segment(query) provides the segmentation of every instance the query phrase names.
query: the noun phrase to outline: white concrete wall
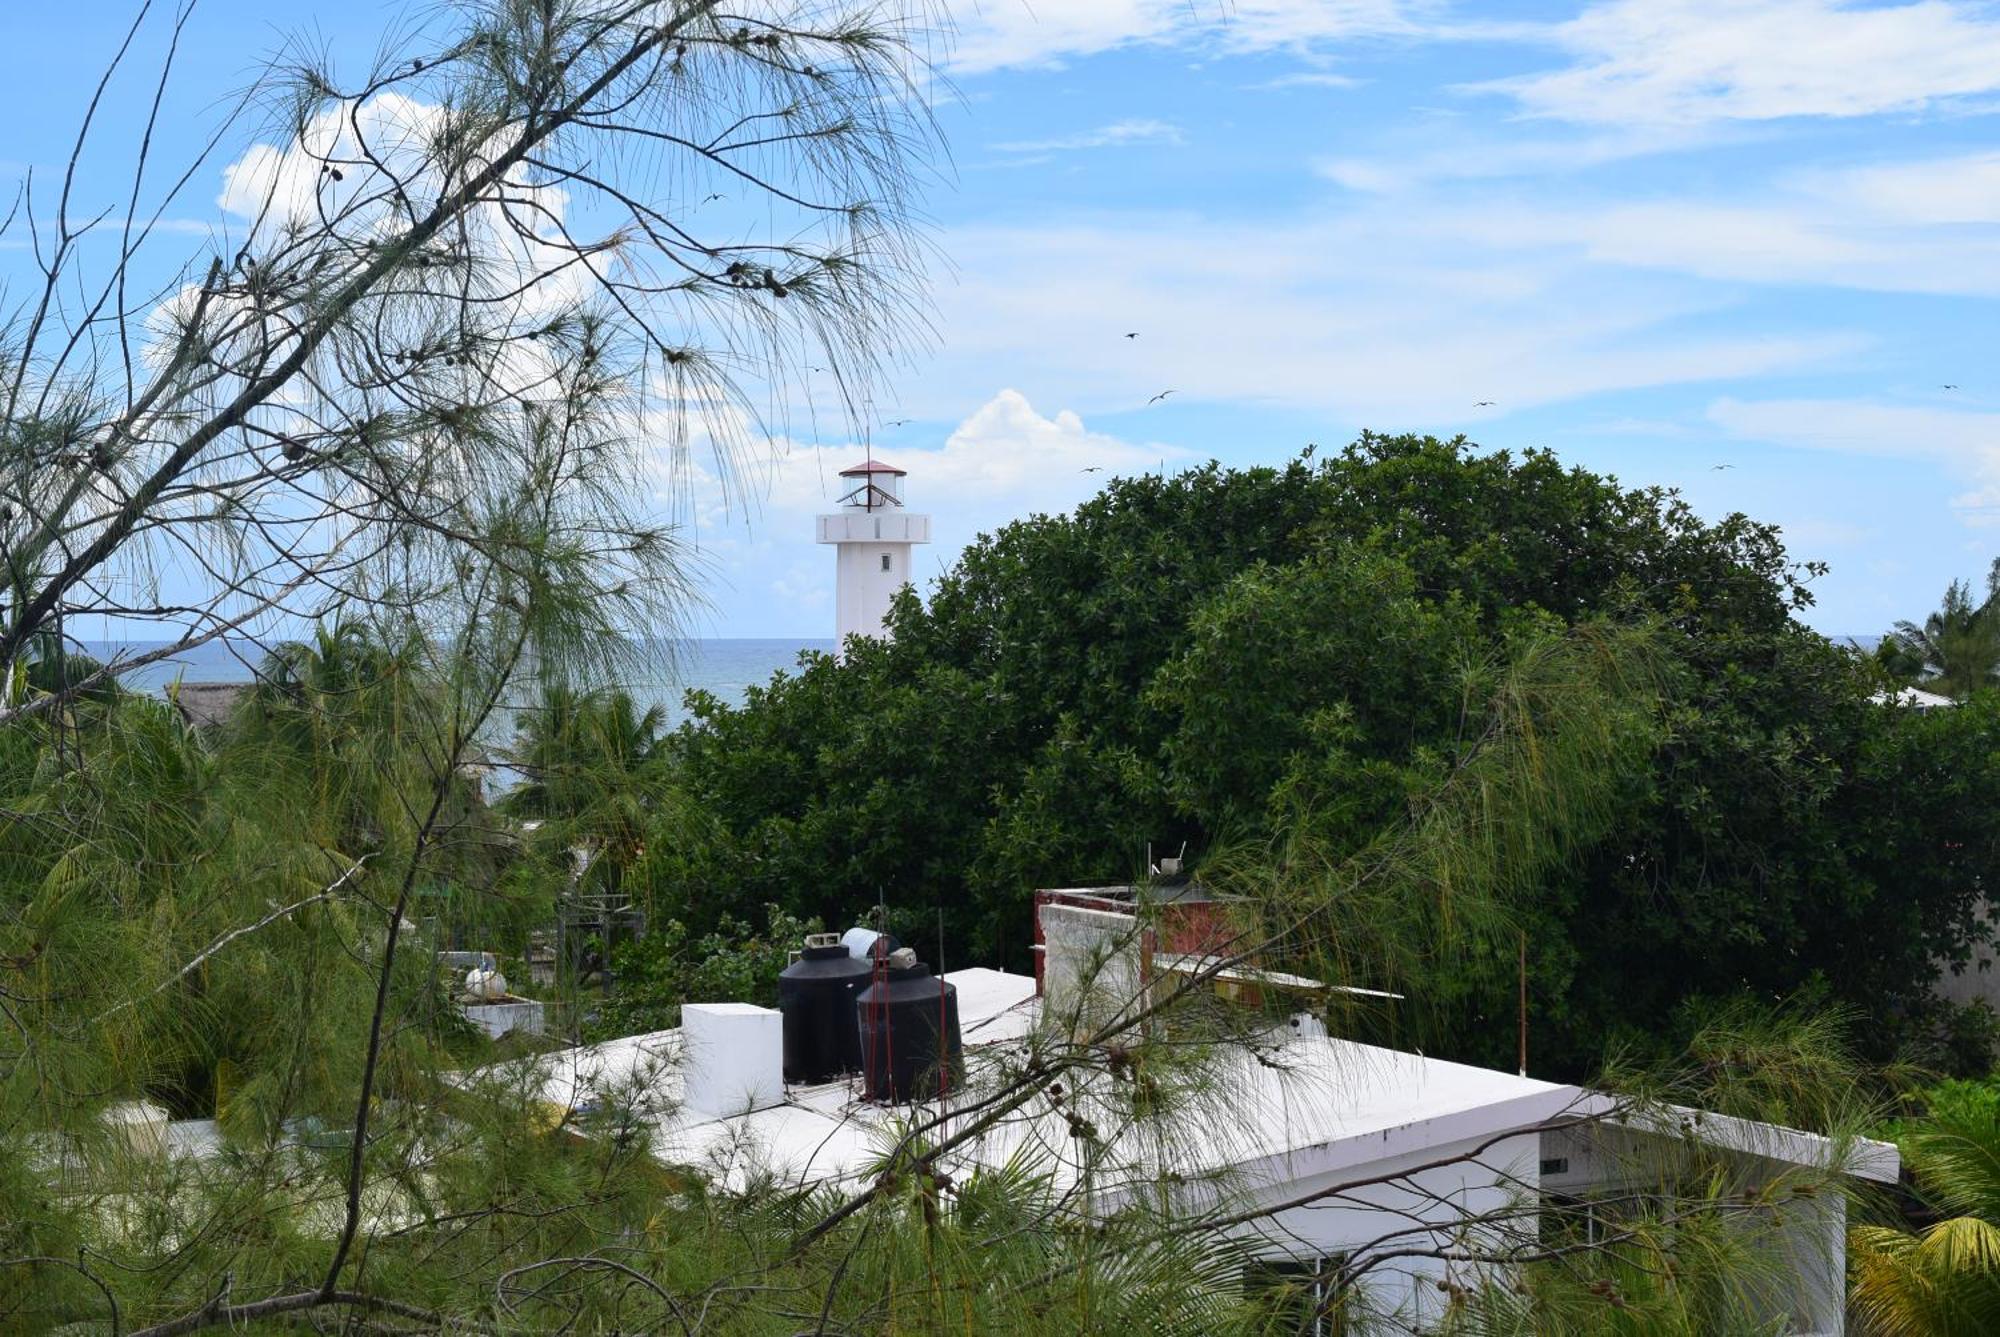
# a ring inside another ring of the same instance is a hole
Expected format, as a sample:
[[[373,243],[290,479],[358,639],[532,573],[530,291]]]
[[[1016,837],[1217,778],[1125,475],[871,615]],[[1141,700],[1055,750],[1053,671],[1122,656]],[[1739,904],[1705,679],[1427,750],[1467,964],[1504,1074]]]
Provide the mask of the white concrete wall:
[[[1974,948],[1971,961],[1964,966],[1962,973],[1954,974],[1949,968],[1941,966],[1934,989],[1938,996],[1948,1001],[1958,1003],[1983,1002],[2000,1011],[2000,946],[1981,944]],[[1992,923],[1996,919],[1994,905],[1983,898],[1975,913],[1983,925]]]
[[[930,542],[930,517],[925,514],[893,510],[855,508],[818,516],[816,541],[821,544],[874,542],[925,543]]]
[[[1769,1293],[1759,1298],[1758,1315],[1779,1333],[1832,1337],[1845,1331],[1846,1210],[1842,1195],[1831,1190],[1745,1219],[1753,1245],[1773,1249],[1767,1272]],[[1545,1192],[1581,1199],[1633,1190],[1656,1191],[1677,1181],[1687,1153],[1678,1138],[1634,1130],[1600,1127],[1543,1133],[1541,1156],[1563,1164],[1541,1178]],[[1758,1154],[1728,1153],[1728,1158],[1741,1169],[1745,1185],[1757,1185],[1778,1179],[1796,1168]]]
[[[1357,1181],[1408,1171],[1408,1179],[1342,1190],[1337,1196],[1279,1212],[1254,1232],[1269,1244],[1268,1257],[1353,1256],[1399,1250],[1449,1247],[1463,1217],[1520,1208],[1514,1230],[1534,1231],[1540,1137],[1529,1132],[1496,1142],[1476,1157],[1421,1170],[1414,1167],[1471,1155],[1482,1139],[1435,1147],[1419,1153],[1274,1185],[1253,1194],[1255,1205],[1285,1201]],[[1425,1332],[1440,1319],[1448,1296],[1437,1284],[1443,1280],[1470,1287],[1482,1280],[1469,1264],[1422,1258],[1394,1258],[1367,1272],[1361,1285],[1363,1313],[1350,1313],[1349,1332],[1371,1335]],[[1438,1230],[1384,1236],[1436,1223]],[[1499,1247],[1504,1241],[1488,1238],[1487,1247]]]
[[[836,615],[837,635],[842,644],[851,635],[882,637],[884,625],[894,594],[911,580],[912,546],[907,543],[848,543],[839,544],[836,583]],[[882,557],[889,557],[890,570],[882,571]]]
[[[1846,1298],[1846,1204],[1840,1193],[1827,1192],[1809,1201],[1794,1202],[1778,1210],[1776,1226],[1782,1233],[1790,1283],[1785,1294],[1773,1297],[1772,1311],[1786,1315],[1796,1332],[1822,1337],[1834,1337],[1845,1332]]]
[[[1091,1034],[1146,1003],[1139,924],[1133,915],[1051,903],[1039,907],[1040,921],[1045,941],[1044,969],[1045,1017],[1057,1018],[1077,1036]]]
[[[858,509],[817,516],[817,543],[837,545],[836,582],[836,635],[843,643],[849,635],[880,637],[895,592],[916,579],[911,545],[930,542],[930,516],[894,510],[867,511]],[[882,570],[882,557],[889,557],[889,570]]]
[[[501,1002],[463,1005],[462,1011],[466,1018],[492,1038],[497,1040],[512,1032],[534,1035],[544,1034],[545,1024],[544,1006],[540,1001],[513,999]]]

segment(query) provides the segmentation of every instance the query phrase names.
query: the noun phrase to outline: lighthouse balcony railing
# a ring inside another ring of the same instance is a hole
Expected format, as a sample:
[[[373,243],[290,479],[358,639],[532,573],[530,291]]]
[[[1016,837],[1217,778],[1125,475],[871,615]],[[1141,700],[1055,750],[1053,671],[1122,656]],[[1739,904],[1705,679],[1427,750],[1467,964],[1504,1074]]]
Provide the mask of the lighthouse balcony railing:
[[[856,512],[817,516],[817,542],[824,544],[867,542],[891,542],[926,543],[930,541],[930,517],[926,515],[892,512]]]

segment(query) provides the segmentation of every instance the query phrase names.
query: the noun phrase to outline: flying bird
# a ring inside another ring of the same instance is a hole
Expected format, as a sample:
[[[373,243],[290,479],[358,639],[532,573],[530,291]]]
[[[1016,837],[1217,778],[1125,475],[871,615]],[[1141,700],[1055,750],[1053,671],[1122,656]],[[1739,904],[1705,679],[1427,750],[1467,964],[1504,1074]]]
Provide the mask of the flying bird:
[[[907,424],[913,420],[906,419],[890,420],[884,424],[888,427],[899,427]]]
[[[1123,336],[1128,339],[1135,339],[1140,336],[1138,332],[1127,332]]]
[[[1313,442],[1307,444],[1302,453],[1302,459],[1308,459],[1312,458],[1317,448],[1317,443]]]
[[[1476,401],[1473,407],[1480,407],[1495,406],[1495,401],[1490,401],[1484,400],[1482,401]]]
[[[1727,463],[1710,466],[1715,471],[1720,471],[1732,469],[1737,466]]]
[[[711,193],[705,197],[701,203],[703,204],[727,198],[726,194],[720,193]]]
[[[1148,405],[1162,401],[1176,391],[1169,389],[1156,394],[1147,401]]]
[[[1103,466],[1088,466],[1079,471],[1085,474],[1091,474],[1103,471]]]
[[[1941,388],[1948,391],[1954,391],[1960,388],[1957,384],[1944,384]]]

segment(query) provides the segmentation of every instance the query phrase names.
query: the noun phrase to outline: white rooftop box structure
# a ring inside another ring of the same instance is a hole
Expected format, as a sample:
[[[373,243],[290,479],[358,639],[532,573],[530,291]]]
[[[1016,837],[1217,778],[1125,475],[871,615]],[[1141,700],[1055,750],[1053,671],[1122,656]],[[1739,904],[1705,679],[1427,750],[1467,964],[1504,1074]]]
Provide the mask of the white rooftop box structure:
[[[726,1117],[764,1110],[781,1103],[784,1097],[782,1070],[782,1017],[778,1011],[743,1003],[684,1004],[681,1031],[683,1063],[682,1103],[691,1114],[710,1117]]]

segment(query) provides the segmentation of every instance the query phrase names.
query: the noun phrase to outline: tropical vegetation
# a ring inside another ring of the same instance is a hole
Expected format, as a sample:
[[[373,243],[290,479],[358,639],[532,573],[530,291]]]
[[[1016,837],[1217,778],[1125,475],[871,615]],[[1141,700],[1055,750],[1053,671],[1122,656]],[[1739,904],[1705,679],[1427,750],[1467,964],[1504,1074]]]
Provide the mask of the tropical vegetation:
[[[1878,657],[1890,676],[1903,683],[1918,683],[1935,693],[1959,700],[1993,685],[2000,670],[2000,559],[1987,574],[1985,597],[1976,601],[1969,582],[1952,581],[1938,609],[1920,623],[1901,620],[1881,645]]]
[[[9,1017],[33,1044],[7,1065],[0,1098],[15,1136],[0,1143],[0,1313],[29,1330],[106,1320],[171,1332],[228,1308],[239,1329],[324,1303],[394,1326],[790,1333],[815,1316],[829,1330],[1097,1331],[1112,1322],[1171,1332],[1272,1333],[1301,1314],[1285,1287],[1243,1287],[1257,1262],[1241,1232],[1217,1228],[1240,1204],[1234,1193],[1186,1206],[1139,1196],[1076,1230],[1056,1166],[1029,1157],[950,1181],[941,1159],[991,1120],[1027,1117],[1067,1083],[1105,1184],[1157,1167],[1180,1119],[1210,1125],[1233,1099],[1217,1057],[1254,1039],[1261,1017],[1187,998],[1154,1029],[1049,1027],[972,1074],[981,1114],[945,1127],[920,1116],[862,1183],[796,1191],[653,1160],[642,1129],[661,1112],[645,1086],[605,1090],[591,1106],[552,1110],[541,1096],[539,1056],[509,1059],[465,1030],[424,951],[445,925],[389,930],[404,914],[487,915],[535,865],[532,831],[481,800],[467,688],[493,702],[490,651],[462,636],[440,646],[411,626],[342,624],[267,656],[260,685],[217,728],[194,727],[169,702],[121,693],[12,725],[5,808]],[[1525,638],[1479,705],[1478,738],[1387,841],[1266,874],[1271,891],[1244,926],[1285,938],[1284,951],[1320,962],[1467,951],[1615,809],[1614,798],[1658,743],[1664,684],[1649,630],[1604,627]],[[1562,1213],[1525,1196],[1479,1255],[1518,1269],[1520,1293],[1465,1286],[1444,1309],[1453,1331],[1584,1331],[1611,1314],[1635,1331],[1691,1330],[1754,1311],[1758,1278],[1782,1265],[1739,1221],[1838,1186],[1810,1171],[1749,1191],[1729,1163],[1691,1149],[1646,1174],[1704,1178],[1701,1194],[1655,1193],[1577,1260]],[[1636,1103],[1680,1099],[1837,1130],[1853,1125],[1858,1077],[1824,1027],[1711,1025],[1680,1071],[1639,1063],[1616,1076]],[[683,998],[763,997],[804,925],[773,908],[756,932],[733,923],[698,939],[676,923],[648,935],[601,1018],[608,1034],[663,1022]],[[205,1154],[157,1156],[125,1120],[135,1097],[212,1125]],[[1368,1310],[1367,1269],[1316,1276],[1307,1317],[1333,1298],[1356,1323]],[[367,1251],[357,1279],[321,1300],[309,1284],[339,1257],[347,1219]],[[453,893],[386,906],[372,899],[379,865]],[[357,1089],[367,1093],[366,1158],[356,1179]],[[218,1277],[255,1299],[217,1301]]]
[[[1990,1078],[1943,1083],[1923,1092],[1920,1112],[1895,1130],[1918,1193],[1916,1223],[1856,1225],[1850,1239],[1854,1310],[1865,1332],[1883,1337],[1924,1337],[1992,1331],[2000,1321],[2000,1085]]]
[[[1883,708],[1875,666],[1799,623],[1817,567],[1789,557],[1776,530],[1739,515],[1707,523],[1669,492],[1627,488],[1539,453],[1481,452],[1465,441],[1366,436],[1344,452],[1275,469],[1205,469],[1117,480],[1071,515],[1024,519],[974,543],[922,600],[908,595],[893,614],[894,638],[807,659],[736,705],[696,694],[693,719],[662,743],[667,827],[630,877],[689,915],[754,914],[766,903],[836,923],[882,896],[913,930],[943,916],[954,958],[1025,964],[1032,888],[1124,881],[1144,873],[1149,849],[1219,866],[1286,848],[1303,830],[1335,853],[1367,848],[1477,743],[1475,703],[1525,642],[1599,621],[1653,627],[1668,701],[1659,747],[1614,798],[1615,811],[1516,908],[1526,940],[1535,1071],[1581,1077],[1612,1044],[1683,1041],[1702,1006],[1744,996],[1772,1000],[1803,993],[1870,1011],[1876,1057],[1919,1043],[1940,1063],[1980,1062],[1983,1028],[1931,1001],[1934,972],[1966,963],[1985,930],[1973,912],[2000,869],[2000,705],[1979,699],[1952,713]],[[1499,942],[1440,971],[1409,959],[1367,983],[1415,996],[1396,1032],[1436,1052],[1512,1064],[1516,944]]]
[[[2000,760],[1982,606],[1961,590],[1906,645],[1967,700],[1947,713],[1877,702],[1885,670],[1800,626],[1816,571],[1746,516],[1704,521],[1674,495],[1459,441],[1369,435],[1327,459],[1116,480],[1073,514],[1006,525],[893,611],[893,636],[807,659],[736,706],[698,695],[682,727],[626,692],[646,643],[688,610],[687,563],[657,496],[659,457],[710,446],[724,475],[816,357],[853,395],[904,345],[921,246],[913,184],[934,141],[926,7],[806,1],[739,15],[710,0],[466,0],[417,18],[358,76],[293,46],[242,104],[271,114],[233,189],[242,236],[154,259],[181,234],[154,225],[196,173],[153,170],[142,133],[116,247],[70,198],[0,216],[0,240],[32,240],[39,276],[0,324],[0,1328],[168,1337],[207,1330],[778,1333],[887,1331],[1271,1333],[1367,1319],[1382,1248],[1254,1285],[1255,1231],[1272,1209],[1180,1152],[1241,1117],[1231,1075],[1272,1064],[1269,1013],[1219,997],[1220,960],[1133,1004],[1095,977],[1013,1044],[983,1046],[954,1108],[914,1106],[885,1128],[862,1177],[801,1186],[744,1155],[682,1163],[653,1138],[666,1107],[647,1075],[557,1100],[549,1075],[583,1062],[558,1035],[494,1044],[469,1025],[447,949],[490,949],[591,1035],[670,1025],[691,996],[761,997],[800,934],[868,911],[962,964],[1024,965],[1034,887],[1136,878],[1171,850],[1223,897],[1231,953],[1403,999],[1321,1018],[1348,1033],[1511,1066],[1525,991],[1534,1072],[1599,1077],[1622,1119],[1670,1121],[1683,1102],[1845,1137],[1880,1120],[1891,1056],[1983,1071],[1992,1027],[1933,1000],[1935,972],[1971,959],[2000,843]],[[1748,1332],[1788,1266],[1771,1222],[1843,1200],[1832,1166],[1761,1179],[1692,1138],[1664,1138],[1617,1205],[1563,1206],[1520,1191],[1442,1243],[1441,1324],[1461,1332]],[[1858,1235],[1869,1314],[1985,1315],[1986,1127],[1940,1098],[1910,1153],[1950,1228]],[[567,905],[617,902],[649,931],[610,950],[611,991],[515,968]],[[217,642],[255,653],[255,681],[219,719],[121,684],[154,661]],[[1056,1151],[965,1167],[982,1135],[1031,1120],[1067,1131]],[[167,643],[91,660],[73,636],[109,620]],[[144,5],[107,78],[145,35],[176,52],[177,18]],[[1326,1185],[1324,1203],[1367,1204],[1360,1182]]]

